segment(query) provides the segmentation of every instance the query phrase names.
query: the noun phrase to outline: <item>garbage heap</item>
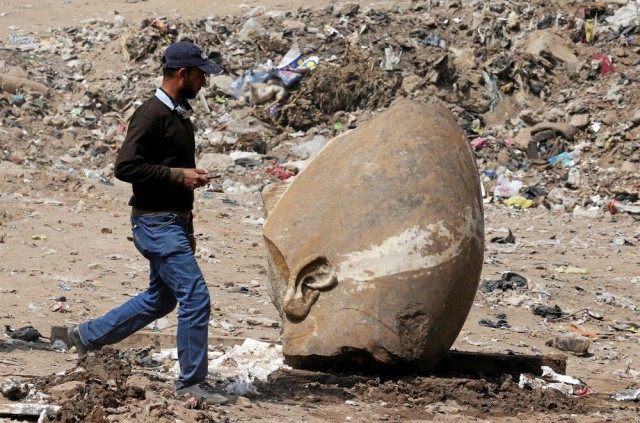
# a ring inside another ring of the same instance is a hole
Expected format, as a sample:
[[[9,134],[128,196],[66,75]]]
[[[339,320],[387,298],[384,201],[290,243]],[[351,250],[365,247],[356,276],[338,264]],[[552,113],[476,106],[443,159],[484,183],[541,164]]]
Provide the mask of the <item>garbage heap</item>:
[[[288,12],[272,12],[260,6],[235,16],[212,16],[188,22],[154,16],[135,23],[118,14],[111,20],[91,20],[79,27],[53,28],[49,33],[30,36],[11,35],[0,43],[0,139],[3,158],[21,165],[72,173],[110,184],[114,157],[126,134],[128,117],[159,83],[161,53],[171,42],[185,40],[196,42],[226,69],[222,75],[211,78],[209,86],[195,101],[199,164],[217,175],[211,189],[222,191],[235,187],[228,181],[240,181],[256,190],[268,183],[293,176],[328,139],[360,124],[401,96],[424,102],[441,101],[451,110],[475,151],[487,200],[519,207],[539,206],[595,218],[605,213],[637,213],[637,163],[640,158],[640,112],[636,96],[640,57],[637,1],[583,2],[535,1],[415,1],[409,9],[362,7],[355,3],[340,3],[318,10],[303,8]]]

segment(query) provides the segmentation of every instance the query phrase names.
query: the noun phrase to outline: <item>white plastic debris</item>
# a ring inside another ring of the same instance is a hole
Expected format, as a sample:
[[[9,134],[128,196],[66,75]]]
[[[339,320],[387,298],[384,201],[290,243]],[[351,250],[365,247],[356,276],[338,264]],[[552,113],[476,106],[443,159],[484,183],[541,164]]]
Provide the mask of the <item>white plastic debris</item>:
[[[235,346],[220,357],[209,362],[209,372],[221,374],[219,375],[242,382],[252,382],[256,379],[265,381],[270,374],[283,366],[282,346],[250,339],[246,339],[242,345]]]
[[[563,383],[549,383],[542,379],[530,377],[521,373],[518,385],[521,389],[526,389],[539,390],[544,391],[548,389],[554,389],[559,391],[568,396],[572,396],[575,388],[571,385]]]
[[[633,390],[624,390],[619,392],[613,393],[612,398],[618,401],[633,401],[640,400],[640,389],[637,389]]]
[[[543,372],[542,376],[545,380],[549,380],[555,382],[559,382],[572,385],[581,385],[582,383],[580,380],[567,375],[561,375],[555,372],[554,370],[547,366],[540,366]]]

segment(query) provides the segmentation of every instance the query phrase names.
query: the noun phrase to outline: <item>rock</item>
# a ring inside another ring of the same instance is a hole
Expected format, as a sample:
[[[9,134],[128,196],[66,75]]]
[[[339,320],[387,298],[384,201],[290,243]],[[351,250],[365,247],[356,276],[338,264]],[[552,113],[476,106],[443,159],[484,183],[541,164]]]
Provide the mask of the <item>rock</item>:
[[[283,320],[281,338],[286,362],[295,367],[317,368],[319,363],[362,367],[410,366],[414,369],[432,369],[449,349],[462,327],[473,301],[483,262],[483,210],[474,155],[466,138],[447,109],[441,106],[424,105],[404,99],[355,129],[331,140],[286,189],[280,197],[269,188],[262,192],[266,210],[270,211],[264,226],[264,237],[267,248],[269,293]]]
[[[335,6],[333,12],[335,16],[349,16],[347,17],[355,16],[358,12],[360,7],[358,3],[342,3],[344,4],[339,4]]]
[[[224,172],[230,166],[235,164],[233,159],[229,156],[224,154],[211,153],[203,154],[197,164],[197,168],[205,169],[211,172]]]
[[[475,50],[471,48],[463,48],[456,52],[453,60],[453,64],[456,68],[469,69],[475,69],[477,68],[475,56]]]
[[[561,110],[557,108],[550,108],[545,115],[545,120],[553,122],[557,122],[563,119],[565,115],[564,111]]]
[[[239,406],[245,408],[249,408],[253,407],[252,403],[250,399],[242,396],[237,397],[236,406]]]
[[[520,112],[518,116],[522,121],[531,126],[535,125],[540,122],[540,118],[539,120],[535,115],[535,111],[531,109],[525,109]]]
[[[48,87],[41,83],[28,79],[6,74],[0,74],[0,91],[5,91],[12,94],[18,94],[25,89],[37,92],[43,94],[48,94]]]
[[[306,27],[306,24],[302,22],[293,20],[284,20],[282,23],[282,27],[285,32],[287,32],[304,31]]]
[[[633,124],[637,125],[640,124],[640,109],[634,112],[634,115],[633,115],[631,120]]]
[[[625,139],[632,141],[639,140],[640,140],[640,126],[639,126],[630,130],[625,133]]]
[[[569,124],[579,129],[584,129],[589,125],[590,119],[590,115],[587,113],[583,114],[578,114],[571,116],[571,118],[569,122]]]
[[[574,100],[569,103],[565,109],[565,112],[569,114],[582,114],[586,113],[589,109],[588,108],[584,103],[580,101]]]
[[[423,82],[423,78],[413,74],[403,78],[401,87],[405,92],[409,93],[413,93]]]
[[[522,49],[528,53],[539,55],[545,54],[554,58],[560,62],[563,62],[566,68],[570,73],[575,73],[580,63],[580,59],[573,53],[573,50],[568,42],[566,37],[556,34],[554,29],[546,29],[533,32],[524,42]]]
[[[497,162],[501,165],[505,165],[509,163],[510,161],[510,155],[508,150],[503,148],[498,153],[497,158]]]
[[[281,327],[279,322],[272,319],[266,318],[268,317],[249,317],[246,319],[246,323],[250,326],[259,326],[273,328],[277,328]]]
[[[114,18],[113,25],[114,28],[124,28],[126,25],[126,19],[124,16],[120,15],[116,15]]]
[[[217,89],[223,92],[225,95],[232,96],[231,85],[234,81],[232,77],[225,75],[217,75],[211,77],[209,83],[209,87]]]
[[[85,383],[81,381],[71,381],[69,382],[63,383],[55,386],[51,388],[49,393],[53,398],[55,400],[69,399],[69,398],[73,397],[74,393],[82,391],[84,389]]]
[[[576,127],[572,126],[571,124],[558,122],[541,122],[533,127],[531,130],[531,134],[534,135],[540,131],[549,130],[553,130],[564,138],[569,141],[573,141],[574,137],[578,131]]]
[[[619,118],[618,113],[614,110],[609,110],[604,114],[606,115],[602,118],[602,122],[609,125],[614,125],[618,123],[619,122]]]
[[[555,138],[556,134],[557,133],[553,130],[549,129],[544,129],[546,130],[539,131],[534,134],[531,140],[537,143],[542,142]]]

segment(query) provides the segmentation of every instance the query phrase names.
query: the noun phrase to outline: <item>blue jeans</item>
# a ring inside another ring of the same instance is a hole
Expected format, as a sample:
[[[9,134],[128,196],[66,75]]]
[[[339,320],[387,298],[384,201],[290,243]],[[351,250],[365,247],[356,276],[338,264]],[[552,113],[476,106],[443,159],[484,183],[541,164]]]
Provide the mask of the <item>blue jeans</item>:
[[[177,338],[178,357],[180,366],[180,374],[176,384],[177,389],[197,383],[205,379],[208,369],[207,351],[208,347],[208,325],[210,314],[210,298],[208,289],[201,271],[192,252],[187,231],[188,221],[177,214],[157,214],[131,218],[134,243],[139,252],[150,262],[150,283],[147,290],[97,319],[83,323],[78,326],[80,337],[90,351],[116,343],[172,311],[179,303]]]

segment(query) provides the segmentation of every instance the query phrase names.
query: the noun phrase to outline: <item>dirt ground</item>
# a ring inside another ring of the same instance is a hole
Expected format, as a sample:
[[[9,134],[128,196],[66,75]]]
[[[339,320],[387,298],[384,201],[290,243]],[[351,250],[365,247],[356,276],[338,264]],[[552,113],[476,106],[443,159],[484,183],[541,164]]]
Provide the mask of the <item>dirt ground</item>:
[[[71,418],[94,412],[96,401],[105,407],[104,415],[125,416],[120,422],[141,413],[163,421],[256,421],[278,419],[282,421],[454,421],[631,421],[637,418],[637,405],[610,400],[610,394],[634,386],[634,379],[625,371],[636,368],[640,349],[636,334],[612,329],[616,322],[637,322],[636,312],[613,304],[596,303],[596,294],[606,292],[630,299],[630,277],[640,272],[636,249],[608,245],[615,234],[633,235],[638,223],[628,216],[616,216],[585,225],[577,219],[555,215],[547,211],[517,212],[489,207],[486,212],[487,248],[483,278],[496,280],[504,269],[528,276],[531,290],[552,293],[553,303],[576,315],[571,319],[550,322],[521,307],[506,305],[518,295],[506,293],[500,305],[491,305],[480,292],[454,348],[463,351],[541,355],[560,352],[545,343],[573,323],[598,334],[587,357],[568,356],[567,374],[582,380],[595,392],[586,397],[569,397],[552,390],[542,392],[520,389],[513,378],[503,374],[472,378],[405,375],[381,376],[320,373],[282,369],[256,385],[261,395],[205,411],[186,410],[181,400],[171,398],[172,383],[159,381],[152,371],[117,358],[115,350],[106,350],[79,365],[100,376],[78,373],[76,354],[6,346],[0,360],[1,375],[19,380],[37,381],[42,390],[77,379],[87,384],[57,401],[65,405],[62,421],[82,421]],[[51,326],[72,324],[99,315],[146,288],[146,263],[128,239],[130,230],[127,213],[128,186],[117,182],[113,187],[84,178],[22,169],[12,163],[1,162],[2,209],[2,322],[15,328],[32,324],[46,337]],[[260,229],[246,220],[262,214],[257,194],[232,196],[237,205],[225,204],[226,194],[212,196],[199,194],[196,211],[199,245],[215,253],[215,260],[201,260],[201,265],[211,290],[214,307],[213,320],[221,319],[237,327],[233,332],[212,325],[210,335],[242,337],[277,342],[279,329],[267,322],[278,322],[277,312],[268,299]],[[589,275],[558,274],[552,270],[557,263],[589,268]],[[512,329],[491,329],[477,324],[482,319],[496,320],[501,313]],[[492,244],[490,238],[505,234],[501,228],[510,228],[517,238],[516,244]],[[175,333],[176,315],[169,315],[163,333]],[[70,312],[51,312],[63,295]],[[601,321],[589,317],[585,309],[603,317]],[[103,401],[104,390],[114,397],[112,401]],[[248,322],[247,315],[257,322],[266,321],[268,325]],[[108,421],[94,415],[90,421]],[[559,241],[558,245],[547,245],[548,240]],[[112,368],[116,375],[104,374]]]
[[[461,351],[523,355],[567,354],[566,374],[581,380],[593,393],[571,396],[553,390],[521,389],[517,375],[502,374],[459,375],[368,375],[296,370],[283,367],[255,384],[259,395],[233,395],[231,405],[207,408],[176,397],[167,371],[143,366],[136,358],[150,351],[143,342],[132,350],[130,345],[105,349],[79,362],[75,353],[48,350],[6,340],[0,347],[0,377],[34,384],[38,391],[52,395],[47,402],[63,406],[56,421],[250,422],[255,421],[310,422],[432,421],[563,422],[640,421],[638,402],[616,402],[611,395],[624,389],[639,389],[640,340],[638,336],[640,299],[639,221],[632,214],[604,214],[592,220],[542,207],[521,210],[487,203],[485,210],[486,248],[482,280],[498,280],[506,270],[527,277],[526,292],[515,290],[478,292],[469,317],[453,348]],[[0,170],[0,323],[16,328],[32,325],[48,338],[51,326],[68,326],[100,315],[146,289],[148,266],[130,241],[129,186],[114,180],[112,184],[67,173],[36,169],[3,159]],[[278,344],[280,319],[267,294],[264,252],[260,221],[264,214],[259,192],[224,193],[202,189],[196,193],[195,222],[199,248],[198,257],[212,295],[211,354],[227,350],[237,340],[248,338]],[[191,1],[183,6],[163,0],[108,2],[34,0],[27,4],[0,0],[0,37],[46,31],[49,26],[75,25],[88,18],[113,19],[114,10],[134,21],[151,15],[189,18],[248,10],[259,4],[278,11],[303,6],[323,7],[327,1],[298,2],[266,1],[251,3]],[[578,331],[591,341],[588,353],[579,357],[556,349],[547,341]],[[557,320],[532,313],[538,304],[560,307],[567,315]],[[160,325],[160,334],[170,338],[175,333],[176,315],[171,313]],[[637,170],[619,177],[620,186],[637,185]],[[498,244],[491,239],[505,236],[511,229],[516,243]],[[228,379],[222,374],[212,380],[223,394]],[[507,323],[498,329],[479,324],[482,319]],[[251,181],[254,171],[248,170],[244,178]],[[6,398],[0,398],[0,405],[12,403]]]
[[[226,0],[212,2],[201,0],[196,0],[184,3],[167,0],[119,0],[107,2],[80,0],[35,0],[25,3],[6,0],[0,3],[0,38],[6,39],[9,33],[22,35],[45,32],[52,27],[63,27],[79,25],[85,21],[98,19],[112,21],[115,15],[119,14],[133,21],[140,21],[145,18],[160,17],[186,19],[202,18],[215,15],[237,14],[245,12],[257,6],[264,6],[273,11],[295,10],[302,7],[309,8],[319,8],[331,3],[325,0],[298,1],[281,1],[277,0],[238,2]],[[386,1],[366,1],[354,2],[367,6],[393,5],[400,6],[411,2],[405,0],[396,2]]]

